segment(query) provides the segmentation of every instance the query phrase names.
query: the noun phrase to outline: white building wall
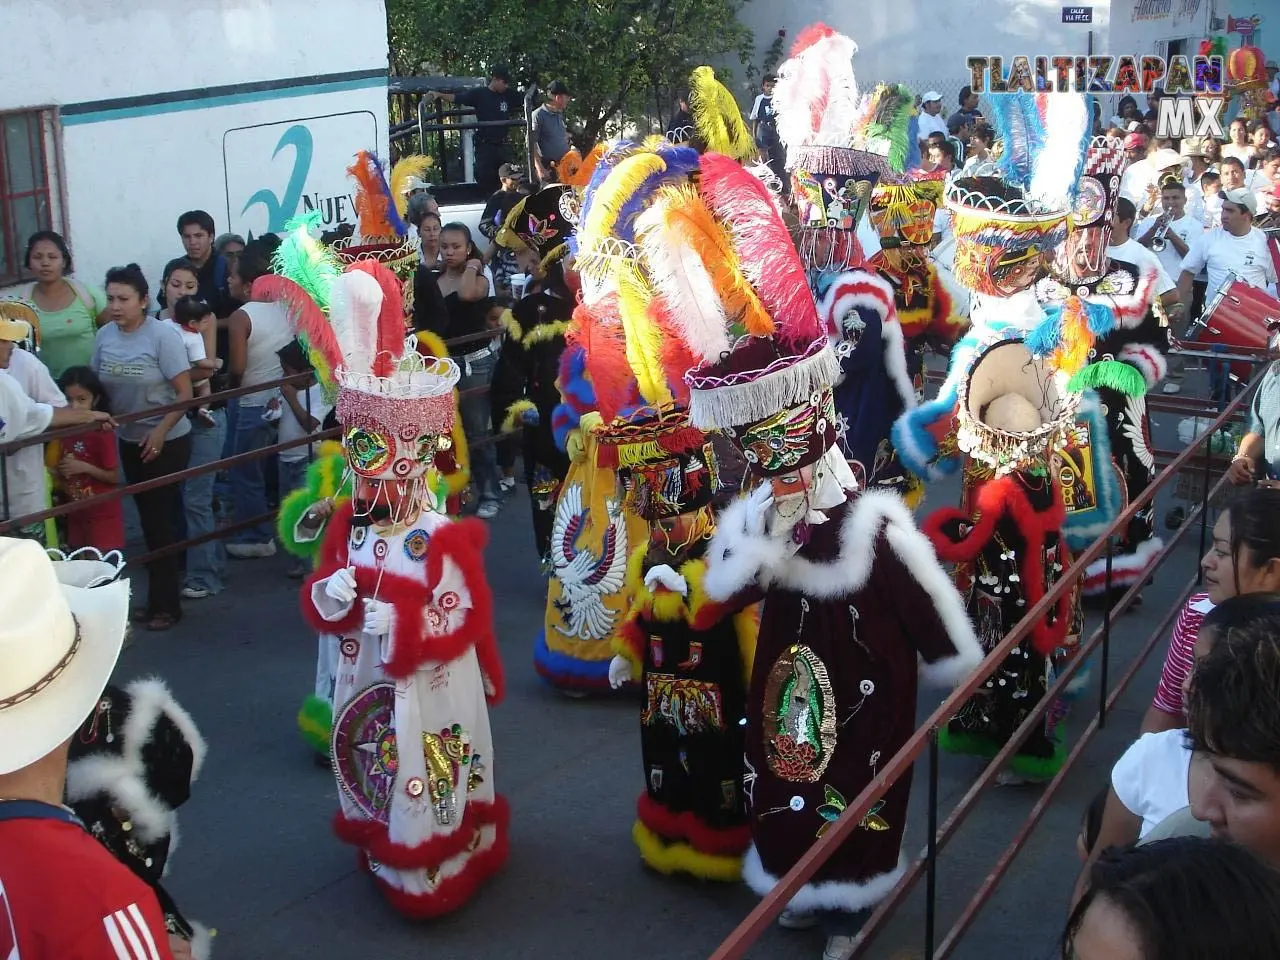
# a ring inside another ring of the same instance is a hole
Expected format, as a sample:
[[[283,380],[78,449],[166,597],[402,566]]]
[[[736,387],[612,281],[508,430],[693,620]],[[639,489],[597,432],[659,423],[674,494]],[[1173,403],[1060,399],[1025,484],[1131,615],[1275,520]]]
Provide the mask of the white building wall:
[[[359,148],[387,153],[386,16],[382,0],[157,0],[49,0],[23,5],[7,2],[0,11],[0,34],[24,40],[9,46],[0,97],[0,111],[57,106],[61,170],[56,172],[61,202],[52,226],[66,229],[80,279],[99,284],[107,267],[136,260],[157,285],[163,263],[182,252],[174,224],[180,212],[202,208],[214,216],[218,230],[257,234],[281,228],[284,219],[311,203],[326,211],[328,224],[355,220],[346,168]]]
[[[1062,24],[1062,2],[1042,0],[867,0],[858,4],[848,0],[751,0],[739,16],[755,33],[759,62],[780,28],[787,30],[786,50],[805,26],[820,21],[853,38],[859,47],[854,64],[860,87],[869,88],[877,82],[905,83],[917,94],[933,87],[944,93],[947,113],[956,108],[954,95],[969,79],[966,57],[993,54],[1004,57],[1006,68],[1013,55],[1086,54],[1091,30],[1096,53],[1108,30],[1109,0],[1092,0],[1093,24]]]

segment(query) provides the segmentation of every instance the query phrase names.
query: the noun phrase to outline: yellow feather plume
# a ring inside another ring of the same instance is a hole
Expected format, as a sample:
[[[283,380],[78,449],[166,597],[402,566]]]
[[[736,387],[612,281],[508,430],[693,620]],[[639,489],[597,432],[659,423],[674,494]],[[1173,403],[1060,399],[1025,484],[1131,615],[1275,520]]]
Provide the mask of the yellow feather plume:
[[[416,177],[421,179],[433,164],[432,158],[422,155],[411,155],[400,158],[392,168],[388,184],[398,212],[402,217],[406,214],[408,206],[407,188],[409,180]]]
[[[661,360],[662,350],[662,334],[647,311],[653,295],[634,260],[626,260],[619,265],[616,273],[618,289],[618,307],[625,337],[627,361],[636,377],[641,395],[647,403],[660,407],[672,404],[674,400],[667,385]]]
[[[731,92],[720,83],[711,67],[703,65],[694,71],[691,78],[690,110],[699,138],[708,151],[727,155],[741,163],[757,156],[757,150],[737,103]]]
[[[647,178],[665,169],[665,161],[655,153],[641,152],[628,157],[618,164],[595,192],[587,216],[579,235],[580,250],[594,251],[605,238],[613,234],[619,213]]]
[[[524,249],[528,246],[519,236],[516,231],[517,222],[524,214],[525,204],[528,198],[526,197],[518,201],[509,212],[495,238],[495,243],[504,248],[515,251]]]
[[[694,252],[702,263],[732,323],[742,325],[752,336],[769,336],[775,332],[775,323],[754,289],[743,274],[732,240],[726,229],[714,217],[692,184],[663,187],[658,204],[662,225],[662,242],[668,246],[682,246]],[[646,249],[654,238],[646,237]]]

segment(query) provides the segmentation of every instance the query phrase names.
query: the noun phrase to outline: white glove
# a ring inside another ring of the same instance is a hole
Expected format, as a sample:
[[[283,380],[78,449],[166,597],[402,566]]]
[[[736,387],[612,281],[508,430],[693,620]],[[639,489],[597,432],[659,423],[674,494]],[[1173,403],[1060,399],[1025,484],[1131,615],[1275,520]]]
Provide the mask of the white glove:
[[[629,660],[621,656],[615,656],[610,663],[608,674],[608,678],[611,688],[617,689],[634,679],[633,669]]]
[[[393,608],[391,604],[373,599],[364,599],[364,616],[363,629],[365,633],[374,636],[388,636],[391,632],[391,623]]]
[[[324,594],[340,604],[349,605],[354,603],[357,593],[354,567],[346,567],[338,570],[327,579],[324,589]]]
[[[745,531],[749,536],[762,537],[766,535],[767,521],[774,502],[772,486],[766,482],[757,487],[748,497],[748,514]]]
[[[685,578],[668,565],[663,564],[651,568],[646,574],[644,580],[645,586],[652,590],[655,583],[660,584],[667,589],[682,596],[687,596],[688,586]]]

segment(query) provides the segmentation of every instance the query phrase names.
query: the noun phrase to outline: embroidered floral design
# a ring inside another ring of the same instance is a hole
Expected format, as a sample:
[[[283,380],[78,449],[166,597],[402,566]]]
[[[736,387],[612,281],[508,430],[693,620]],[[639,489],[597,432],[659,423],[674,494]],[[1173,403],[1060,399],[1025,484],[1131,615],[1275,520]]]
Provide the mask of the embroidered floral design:
[[[810,647],[794,644],[783,652],[773,666],[766,682],[764,719],[765,752],[768,765],[775,775],[792,782],[817,782],[827,767],[836,744],[836,715],[834,694],[825,665]]]

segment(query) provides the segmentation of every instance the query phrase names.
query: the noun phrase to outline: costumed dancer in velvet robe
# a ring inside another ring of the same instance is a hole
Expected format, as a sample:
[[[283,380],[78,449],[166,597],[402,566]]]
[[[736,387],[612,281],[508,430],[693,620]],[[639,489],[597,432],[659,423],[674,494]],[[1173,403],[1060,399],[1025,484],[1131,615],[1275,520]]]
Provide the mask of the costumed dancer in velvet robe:
[[[769,190],[746,170],[726,158],[707,154],[701,162],[697,194],[730,238],[743,274],[755,280],[753,310],[727,309],[744,291],[736,282],[714,287],[724,326],[685,326],[682,334],[697,363],[689,374],[691,422],[701,429],[721,429],[743,453],[755,488],[723,512],[708,551],[705,589],[718,602],[764,600],[747,706],[746,791],[754,843],[744,862],[744,878],[757,893],[767,893],[914,730],[917,672],[948,684],[965,676],[982,658],[959,598],[900,498],[890,493],[857,494],[854,476],[836,443],[832,387],[840,368]],[[817,911],[856,913],[881,900],[902,872],[901,842],[910,783],[906,777],[887,794],[882,805],[790,903],[787,921],[793,925]],[[848,928],[833,932],[829,949],[849,947]]]
[[[300,333],[319,381],[329,398],[338,392],[333,370],[326,365],[324,354],[308,341],[308,329],[324,323],[333,287],[343,268],[335,254],[311,235],[320,225],[321,213],[313,211],[289,221],[282,243],[273,258],[274,273],[255,281],[255,296],[267,301],[284,301],[289,305],[295,331]],[[326,524],[336,505],[351,498],[351,475],[342,444],[330,441],[319,444],[314,462],[307,469],[304,487],[285,493],[277,518],[277,532],[286,551],[314,566]],[[339,658],[338,637],[330,633],[319,634],[315,688],[302,702],[297,718],[302,738],[317,751],[318,756],[328,761],[333,708],[333,692]],[[441,444],[434,457],[435,474],[444,480],[441,508],[456,516],[460,510],[462,494],[469,482],[469,450],[457,410],[457,391],[453,395],[455,417],[448,442]],[[414,334],[416,351],[431,358],[448,354],[441,338],[428,330]],[[351,256],[351,263],[363,262],[386,280],[377,256]],[[310,322],[301,324],[295,319],[304,312],[310,315]],[[388,286],[388,303],[396,300]]]
[[[535,544],[540,558],[547,564],[558,494],[569,468],[569,457],[555,445],[551,418],[560,400],[556,380],[574,305],[574,293],[567,280],[565,260],[577,218],[577,197],[571,187],[558,183],[518,202],[511,210],[495,242],[516,252],[533,275],[531,287],[502,318],[505,336],[490,388],[495,430],[503,433],[522,428],[521,449],[525,478],[531,496]]]
[[[711,505],[722,484],[712,441],[689,426],[685,412],[676,410],[632,420],[626,429],[613,431],[603,447],[617,457],[629,507],[651,522],[650,542],[637,548],[628,562],[628,582],[633,606],[617,639],[609,678],[615,687],[638,679],[645,697],[641,715],[641,744],[645,789],[639,796],[632,836],[645,863],[663,873],[684,872],[707,879],[731,881],[741,878],[741,859],[751,840],[745,798],[742,792],[745,700],[754,649],[756,622],[754,610],[711,601],[704,590],[705,552],[715,524]]]
[[[957,564],[956,579],[966,595],[967,609],[985,653],[990,653],[1060,577],[1070,561],[1063,540],[1064,507],[1056,452],[1065,442],[1080,398],[1066,389],[1067,376],[1033,357],[1016,330],[1009,329],[984,338],[962,380],[958,408],[958,446],[967,453],[965,509],[943,508],[933,512],[922,525],[942,559]],[[1042,698],[1058,668],[1070,654],[1065,641],[1072,623],[1073,595],[1068,592],[1008,656],[1000,668],[940,732],[940,746],[952,752],[993,757]],[[1048,779],[1060,768],[1064,755],[1056,730],[1063,713],[1052,709],[1041,727],[1029,734],[1012,758],[1001,782]]]
[[[502,697],[503,677],[492,626],[492,603],[483,565],[484,524],[473,520],[451,521],[439,511],[443,490],[429,477],[433,459],[454,423],[452,391],[461,373],[451,359],[422,357],[413,338],[405,339],[400,289],[386,270],[355,264],[333,286],[329,328],[321,318],[306,327],[312,347],[323,354],[339,385],[337,415],[355,480],[352,500],[336,509],[327,523],[317,568],[302,589],[302,613],[316,630],[340,638],[331,751],[341,807],[334,823],[339,838],[359,848],[359,860],[394,907],[412,918],[435,916],[457,909],[506,861],[508,813],[505,800],[495,792],[494,760],[487,705]]]
[[[1166,373],[1167,333],[1153,310],[1158,271],[1153,264],[1122,261],[1109,256],[1111,226],[1119,196],[1119,183],[1127,160],[1119,139],[1099,137],[1089,142],[1069,234],[1049,263],[1048,273],[1033,288],[1047,319],[1027,339],[1039,353],[1056,357],[1059,365],[1077,377],[1076,386],[1095,388],[1106,436],[1091,441],[1099,503],[1116,502],[1119,508],[1107,518],[1096,511],[1071,511],[1067,526],[1077,543],[1092,532],[1089,542],[1155,478],[1155,463],[1150,450],[1145,395]],[[1154,502],[1132,519],[1112,560],[1112,596],[1118,596],[1143,577],[1163,543],[1154,533]],[[1091,563],[1081,586],[1085,596],[1103,597],[1106,593],[1106,557]],[[1083,320],[1091,333],[1075,349],[1053,348],[1050,341]],[[1121,479],[1119,496],[1106,496],[1115,475]],[[1105,453],[1115,462],[1114,474],[1106,470]]]

